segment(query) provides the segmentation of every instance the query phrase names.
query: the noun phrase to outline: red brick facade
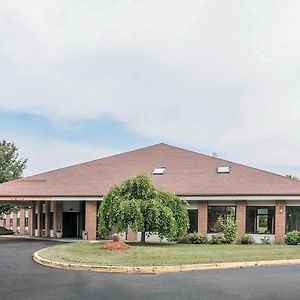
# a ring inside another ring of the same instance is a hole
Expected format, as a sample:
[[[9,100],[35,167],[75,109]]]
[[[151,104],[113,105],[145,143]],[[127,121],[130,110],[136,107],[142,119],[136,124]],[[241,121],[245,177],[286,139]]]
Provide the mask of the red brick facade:
[[[137,241],[137,232],[132,230],[132,229],[129,228],[126,235],[126,239],[129,241]]]
[[[275,208],[275,240],[278,242],[284,242],[285,237],[286,219],[286,202],[284,201],[276,201]]]
[[[14,213],[10,215],[4,215],[0,221],[0,226],[4,226],[9,229],[12,229],[16,232],[22,235],[26,234],[34,236],[44,236],[49,237],[51,232],[51,237],[56,237],[56,233],[64,231],[63,225],[64,201],[36,201],[31,203],[31,205],[26,211],[22,209],[18,214]],[[78,236],[81,236],[81,229],[87,232],[87,238],[90,240],[96,240],[97,224],[97,213],[98,205],[97,201],[82,201],[85,213],[80,215],[86,220],[76,225],[81,227]],[[274,202],[275,210],[275,233],[274,237],[277,242],[283,242],[285,237],[286,229],[286,202],[278,200]],[[238,238],[239,238],[246,233],[246,215],[247,201],[236,201],[236,219],[238,223]],[[198,232],[207,233],[208,223],[208,206],[210,202],[206,201],[198,201],[197,205],[198,209]],[[137,233],[129,229],[126,235],[126,239],[129,241],[137,241]],[[52,228],[50,231],[50,211],[53,215],[53,221]],[[45,222],[44,229],[41,228],[42,224],[42,215],[45,214]],[[25,217],[28,216],[28,226],[25,227]]]
[[[205,233],[207,232],[207,215],[208,205],[207,201],[198,201],[198,232]]]
[[[239,238],[245,234],[246,230],[246,201],[238,201],[236,205],[236,218],[238,225],[238,238]]]
[[[86,201],[85,216],[86,214],[85,223],[85,232],[86,230],[88,240],[96,240],[96,236],[97,220],[97,201]]]

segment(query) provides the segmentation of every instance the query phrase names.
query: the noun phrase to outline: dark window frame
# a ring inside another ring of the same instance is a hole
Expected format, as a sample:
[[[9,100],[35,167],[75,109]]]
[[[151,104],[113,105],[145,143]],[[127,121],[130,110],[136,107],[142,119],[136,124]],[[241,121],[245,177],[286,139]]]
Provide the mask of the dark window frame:
[[[34,217],[35,219],[35,227],[34,225],[36,231],[38,228],[38,215],[36,212]]]
[[[49,215],[49,230],[53,230],[54,228],[54,212],[50,212]]]
[[[188,230],[188,233],[191,233],[198,232],[198,221],[199,223],[198,214],[198,209],[188,209],[188,214],[189,218],[190,226]]]
[[[219,216],[223,216],[224,217],[229,215],[233,215],[236,220],[236,205],[208,205],[207,212],[207,233],[211,233],[213,234],[218,233],[222,233],[219,222],[218,221]],[[214,222],[213,226],[212,226],[210,218],[211,217],[210,210],[215,209],[213,208],[226,209],[233,209],[234,211],[233,213],[229,211],[221,213],[213,220]]]
[[[257,234],[262,235],[271,234],[275,234],[275,206],[247,206],[246,209],[246,233],[249,234]],[[267,228],[265,232],[259,232],[258,226],[257,225],[260,221],[260,217],[266,217],[266,223],[267,221],[266,228]],[[259,210],[266,210],[267,208],[267,213],[259,212]]]
[[[300,231],[300,206],[286,206],[286,233],[287,233],[294,230]],[[294,223],[296,220],[296,226],[291,226],[292,224],[291,225],[292,220]],[[298,211],[299,215],[298,216],[294,214]],[[290,219],[293,217],[294,217],[294,220]],[[298,217],[298,221],[297,219]]]

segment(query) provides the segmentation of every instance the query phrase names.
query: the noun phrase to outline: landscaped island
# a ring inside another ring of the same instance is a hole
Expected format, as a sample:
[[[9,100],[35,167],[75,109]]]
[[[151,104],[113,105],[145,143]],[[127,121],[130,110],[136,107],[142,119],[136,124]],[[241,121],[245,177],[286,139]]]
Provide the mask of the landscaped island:
[[[86,264],[112,266],[152,266],[192,264],[231,262],[270,260],[295,259],[300,258],[300,247],[287,245],[258,245],[260,244],[246,245],[226,244],[218,245],[202,244],[204,245],[186,244],[176,244],[150,243],[143,245],[135,243],[131,243],[131,250],[127,251],[113,251],[100,249],[101,242],[94,243],[69,243],[51,247],[38,251],[41,257],[49,260],[53,260],[57,262]]]

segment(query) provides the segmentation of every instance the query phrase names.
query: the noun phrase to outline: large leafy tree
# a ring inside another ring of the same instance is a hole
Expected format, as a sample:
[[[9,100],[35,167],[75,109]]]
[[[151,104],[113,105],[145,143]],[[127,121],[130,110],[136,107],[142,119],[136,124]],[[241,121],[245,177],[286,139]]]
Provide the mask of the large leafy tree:
[[[188,213],[186,207],[186,201],[178,197],[174,194],[163,191],[154,187],[150,179],[147,175],[142,174],[125,181],[119,185],[113,186],[105,196],[99,208],[99,219],[98,230],[100,234],[105,235],[114,226],[118,232],[122,232],[127,231],[129,227],[133,230],[142,232],[141,242],[145,242],[145,232],[154,232],[158,233],[160,237],[175,238],[185,235],[189,227],[189,222]]]
[[[26,167],[27,159],[19,159],[18,149],[15,144],[2,140],[0,143],[0,183],[6,182],[8,181],[17,179],[21,177],[23,173],[23,171]],[[6,213],[7,214],[13,211],[17,211],[20,207],[5,203],[0,203],[0,214]]]

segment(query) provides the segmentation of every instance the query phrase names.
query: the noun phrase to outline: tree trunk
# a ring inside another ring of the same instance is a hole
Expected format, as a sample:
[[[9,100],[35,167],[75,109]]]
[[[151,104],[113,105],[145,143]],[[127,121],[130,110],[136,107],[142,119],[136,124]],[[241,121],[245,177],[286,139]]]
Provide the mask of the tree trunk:
[[[146,242],[146,232],[143,231],[141,234],[141,242],[144,243]]]

